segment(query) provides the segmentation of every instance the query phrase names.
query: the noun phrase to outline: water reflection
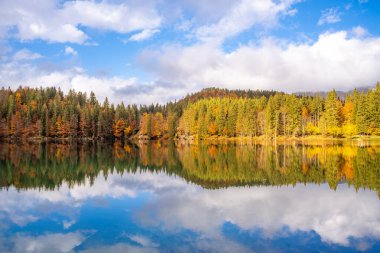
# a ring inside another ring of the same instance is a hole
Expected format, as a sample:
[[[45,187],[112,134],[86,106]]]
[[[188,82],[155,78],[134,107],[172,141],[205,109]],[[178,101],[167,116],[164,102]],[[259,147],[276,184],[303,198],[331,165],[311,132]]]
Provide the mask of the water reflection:
[[[0,193],[0,252],[216,252],[303,252],[312,250],[319,251],[354,252],[359,251],[380,252],[380,202],[378,198],[379,186],[379,148],[375,146],[362,147],[350,146],[301,146],[293,145],[271,146],[251,145],[247,146],[231,145],[176,145],[169,143],[155,143],[151,145],[124,145],[117,144],[113,147],[98,145],[67,146],[63,145],[27,146],[3,145],[0,154],[0,170],[3,189]]]
[[[18,189],[36,188],[55,189],[66,181],[70,186],[83,183],[87,177],[92,183],[101,171],[105,176],[114,172],[121,174],[128,172],[134,173],[138,170],[156,172],[162,171],[169,175],[177,175],[191,182],[206,188],[215,189],[229,186],[260,185],[293,185],[297,183],[322,183],[327,182],[331,188],[335,190],[339,183],[346,183],[356,189],[367,188],[375,191],[380,195],[380,146],[330,145],[243,145],[230,144],[218,145],[212,144],[194,145],[154,142],[150,144],[126,144],[116,143],[112,146],[87,144],[88,145],[28,145],[2,144],[0,152],[0,165],[1,187],[6,188],[12,185]]]

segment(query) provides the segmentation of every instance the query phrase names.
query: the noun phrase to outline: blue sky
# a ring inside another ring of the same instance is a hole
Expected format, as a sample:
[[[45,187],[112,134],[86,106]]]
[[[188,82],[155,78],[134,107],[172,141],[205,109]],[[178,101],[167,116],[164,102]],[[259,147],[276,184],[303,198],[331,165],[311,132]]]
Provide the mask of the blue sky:
[[[349,90],[355,87],[374,85],[379,80],[380,42],[380,1],[374,0],[208,0],[201,1],[181,0],[176,1],[160,0],[140,1],[136,0],[70,1],[48,0],[1,0],[0,5],[0,85],[14,88],[20,85],[37,86],[59,86],[65,91],[72,89],[85,92],[94,91],[101,100],[108,96],[113,102],[140,103],[163,102],[180,98],[188,93],[212,86],[227,88],[254,89],[273,89],[287,92],[328,90],[333,88],[341,90]]]

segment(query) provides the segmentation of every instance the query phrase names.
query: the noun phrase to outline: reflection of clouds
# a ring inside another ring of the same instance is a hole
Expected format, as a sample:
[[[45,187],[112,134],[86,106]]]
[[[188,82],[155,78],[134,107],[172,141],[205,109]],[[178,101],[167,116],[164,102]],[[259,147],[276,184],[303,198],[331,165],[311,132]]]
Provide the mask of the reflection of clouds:
[[[64,229],[68,229],[77,222],[74,220],[66,221],[68,220],[66,220],[62,222],[63,227]]]
[[[363,252],[366,251],[372,247],[374,243],[372,242],[361,241],[359,242],[355,245],[355,247],[356,249]]]
[[[158,246],[157,244],[153,242],[148,238],[144,236],[140,235],[130,235],[132,236],[128,236],[131,240],[146,248],[147,247],[151,247],[153,248]]]
[[[116,174],[107,175],[107,180],[102,174],[97,177],[91,186],[89,179],[83,185],[76,185],[70,188],[67,183],[63,183],[59,190],[51,191],[44,191],[36,189],[31,189],[24,191],[18,191],[12,187],[6,191],[0,191],[0,199],[2,199],[2,205],[0,205],[0,215],[1,213],[14,223],[20,226],[24,226],[31,222],[38,220],[37,214],[29,215],[28,211],[37,209],[46,212],[47,208],[53,211],[61,210],[63,206],[68,208],[79,207],[88,199],[95,198],[103,198],[107,197],[116,198],[129,197],[134,198],[140,191],[157,192],[171,191],[175,188],[187,186],[183,180],[176,180],[168,176],[164,173],[150,174],[152,173],[132,174],[126,174],[123,176]],[[65,229],[73,225],[66,221],[62,224]],[[44,216],[45,212],[39,215]]]
[[[101,253],[105,252],[120,253],[130,252],[139,253],[152,253],[159,252],[159,250],[155,248],[149,248],[151,247],[143,248],[122,243],[120,243],[113,245],[109,246],[105,246],[88,249],[79,252],[84,253]]]
[[[241,253],[239,252],[244,253],[252,252],[252,250],[243,246],[243,245],[237,243],[220,236],[221,237],[213,238],[212,242],[211,240],[204,239],[198,240],[196,241],[194,247],[203,252],[223,252],[230,253],[228,252]]]
[[[85,238],[81,233],[77,232],[76,233],[60,234],[48,234],[35,237],[18,234],[12,239],[12,243],[14,246],[12,253],[22,253],[26,252],[37,253],[60,253],[73,252],[73,250],[76,246],[80,245]]]
[[[22,209],[28,209],[33,206],[34,206],[36,201],[46,201],[52,203],[79,204],[85,200],[90,198],[101,197],[105,197],[118,198],[127,196],[130,197],[136,197],[137,193],[142,191],[161,192],[169,190],[170,192],[174,188],[183,187],[187,184],[182,180],[176,180],[172,177],[167,176],[165,173],[157,173],[153,174],[149,173],[135,174],[126,174],[123,176],[116,174],[107,175],[107,180],[102,174],[97,177],[91,186],[89,179],[83,185],[76,185],[70,188],[67,183],[63,183],[59,190],[51,191],[43,191],[34,189],[30,189],[26,191],[19,192],[12,187],[7,191],[0,191],[0,196],[7,196],[6,200],[0,210],[9,211],[16,206]],[[19,198],[21,198],[26,201],[19,201]]]
[[[116,253],[127,252],[148,253],[159,252],[156,245],[147,238],[140,236],[133,236],[134,241],[141,246],[136,246],[120,243],[108,246],[103,246],[81,250],[75,249],[85,241],[86,237],[83,232],[74,232],[65,234],[60,233],[46,234],[38,236],[31,236],[23,234],[17,234],[8,241],[1,237],[0,238],[0,252],[19,253],[23,253],[27,252],[32,253],[71,253],[75,252],[92,253],[109,252]]]
[[[23,214],[21,215],[14,214],[11,218],[13,223],[17,224],[18,226],[22,227],[28,224],[28,223],[36,221],[38,218],[36,216],[32,215],[27,215]]]
[[[194,192],[194,187],[185,187],[181,191],[171,192],[158,196],[155,202],[146,206],[139,216],[144,225],[154,225],[162,222],[167,229],[188,228],[209,235],[214,236],[218,234],[221,226],[227,221],[231,222],[246,230],[257,228],[263,229],[265,236],[270,237],[275,236],[285,225],[292,231],[316,231],[324,241],[345,245],[349,245],[349,238],[373,237],[380,238],[380,202],[374,192],[360,190],[357,194],[353,189],[343,185],[335,192],[329,189],[327,185],[318,186],[314,185],[298,185],[294,187],[265,187],[243,188],[232,188],[209,191],[198,189]]]
[[[102,175],[97,178],[91,187],[88,181],[82,185],[69,188],[67,184],[63,184],[59,191],[50,192],[46,191],[30,190],[23,192],[18,192],[13,188],[6,192],[0,192],[0,198],[4,201],[0,208],[0,216],[10,219],[14,223],[23,225],[36,219],[35,215],[45,215],[36,213],[29,215],[30,210],[40,209],[48,205],[51,211],[61,210],[62,206],[69,209],[82,206],[85,200],[92,198],[102,198],[106,197],[117,198],[127,197],[132,198],[137,197],[142,192],[148,192],[151,196],[139,211],[131,213],[142,226],[150,226],[161,227],[165,230],[173,232],[188,229],[199,233],[200,237],[195,243],[194,247],[201,250],[213,251],[223,244],[225,252],[248,252],[246,248],[226,238],[221,233],[221,227],[227,221],[233,223],[243,230],[262,229],[265,237],[272,238],[278,236],[282,228],[287,227],[292,231],[314,231],[320,235],[323,241],[335,243],[347,246],[350,238],[362,238],[369,237],[380,238],[380,202],[375,192],[361,190],[357,192],[346,185],[340,185],[335,193],[326,185],[297,185],[293,187],[271,187],[233,188],[214,190],[205,190],[198,186],[188,184],[182,179],[166,175],[162,173],[143,173],[139,174],[108,175],[107,182]],[[142,247],[136,247],[124,244],[117,244],[112,246],[90,250],[85,252],[121,252],[130,251],[137,252],[156,251],[156,243],[140,235],[130,235],[129,239]],[[64,229],[68,229],[77,221],[79,217],[69,217],[60,223]],[[363,248],[370,247],[366,241],[361,241],[356,248]],[[23,217],[23,220],[16,217]]]

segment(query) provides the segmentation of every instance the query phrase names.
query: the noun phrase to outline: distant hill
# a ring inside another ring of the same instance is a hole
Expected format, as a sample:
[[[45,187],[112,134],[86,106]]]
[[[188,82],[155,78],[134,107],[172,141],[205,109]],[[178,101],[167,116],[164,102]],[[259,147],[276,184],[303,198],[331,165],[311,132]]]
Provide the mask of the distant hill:
[[[242,90],[238,89],[234,90],[225,89],[221,88],[212,87],[208,88],[205,88],[198,92],[192,93],[187,95],[183,98],[175,102],[175,104],[183,108],[187,106],[189,103],[193,103],[197,101],[202,99],[213,98],[252,98],[269,97],[274,95],[278,93],[282,93],[284,92],[279,92],[271,90],[272,91],[266,90]]]
[[[318,96],[325,98],[327,97],[328,92],[322,91],[318,92],[298,92],[292,93],[298,96],[309,96],[313,97]],[[354,91],[355,90],[351,90],[349,91],[336,91],[337,94],[340,99],[345,99],[346,96],[353,93]],[[356,88],[356,89],[359,93],[364,92],[366,92],[365,93],[374,88],[369,86],[367,87]]]
[[[252,98],[269,97],[279,93],[284,95],[284,92],[275,91],[271,90],[243,90],[239,89],[231,90],[223,88],[209,87],[210,88],[205,88],[200,91],[186,95],[185,97],[175,102],[178,104],[183,104],[187,105],[188,103],[192,103],[202,99],[213,98]],[[299,96],[308,96],[313,97],[318,96],[326,98],[328,93],[327,91],[322,91],[318,92],[298,92],[290,93]],[[348,94],[352,94],[354,90],[348,91],[336,91],[339,98],[344,99]],[[374,88],[374,86],[369,86],[355,89],[359,92],[365,92],[365,93]]]

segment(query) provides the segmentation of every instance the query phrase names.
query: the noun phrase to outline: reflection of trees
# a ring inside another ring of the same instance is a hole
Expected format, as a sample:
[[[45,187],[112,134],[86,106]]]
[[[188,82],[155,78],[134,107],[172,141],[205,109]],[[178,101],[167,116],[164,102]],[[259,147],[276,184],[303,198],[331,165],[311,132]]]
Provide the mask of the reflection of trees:
[[[368,188],[378,191],[380,184],[379,180],[380,168],[380,149],[376,147],[369,147],[363,148],[352,146],[309,146],[279,145],[275,146],[267,145],[238,146],[234,145],[211,146],[206,147],[199,144],[198,149],[192,152],[184,150],[180,153],[181,160],[186,176],[207,187],[213,187],[233,185],[293,185],[297,183],[322,183],[327,182],[332,189],[336,189],[338,183],[345,182],[358,188]],[[189,145],[186,149],[196,149]]]
[[[106,177],[109,173],[134,173],[139,170],[160,171],[180,176],[187,180],[207,188],[214,188],[245,185],[293,185],[297,183],[322,183],[327,182],[332,189],[336,189],[339,183],[346,182],[356,188],[367,188],[379,192],[380,178],[380,148],[376,146],[361,147],[348,145],[272,145],[202,144],[194,145],[180,144],[176,145],[171,142],[156,142],[136,144],[124,144],[116,142],[111,146],[103,144],[87,144],[77,145],[49,144],[39,145],[25,144],[21,146],[13,144],[2,144],[0,152],[0,183],[2,187],[8,187],[12,185],[19,189],[26,188],[42,188],[53,189],[60,186],[65,181],[71,185],[84,183],[87,178],[92,183],[101,171]]]

